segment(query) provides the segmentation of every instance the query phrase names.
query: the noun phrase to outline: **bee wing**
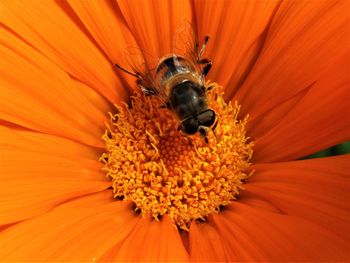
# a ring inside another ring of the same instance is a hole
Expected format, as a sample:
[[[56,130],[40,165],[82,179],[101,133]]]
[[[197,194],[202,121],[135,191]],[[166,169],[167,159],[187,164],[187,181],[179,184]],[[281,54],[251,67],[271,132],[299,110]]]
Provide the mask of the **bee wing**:
[[[167,96],[164,91],[160,88],[155,80],[156,78],[156,68],[159,62],[160,58],[152,55],[148,52],[139,48],[133,47],[128,47],[125,52],[126,60],[128,64],[132,71],[140,77],[141,82],[138,83],[141,89],[144,93],[150,93],[156,95],[161,104],[166,104],[168,100]]]
[[[127,47],[124,53],[125,55],[125,59],[131,70],[132,71],[136,74],[140,76],[143,81],[144,82],[142,84],[146,87],[151,88],[155,85],[151,67],[149,65],[150,62],[145,62],[150,60],[145,60],[146,52],[136,47]],[[152,58],[152,60],[156,61],[158,59],[156,58]]]
[[[202,81],[202,83],[205,83],[205,79],[202,73],[202,68],[198,62],[201,58],[199,56],[200,48],[198,40],[197,35],[192,24],[187,21],[183,21],[185,22],[181,23],[176,31],[174,38],[174,48],[173,53],[184,56],[192,61],[196,69],[196,70]]]
[[[194,60],[197,60],[198,48],[198,43],[196,34],[191,23],[185,21],[179,25],[177,30],[175,32],[174,38],[174,42],[173,46],[174,48],[173,52],[176,54],[184,56],[190,58]]]

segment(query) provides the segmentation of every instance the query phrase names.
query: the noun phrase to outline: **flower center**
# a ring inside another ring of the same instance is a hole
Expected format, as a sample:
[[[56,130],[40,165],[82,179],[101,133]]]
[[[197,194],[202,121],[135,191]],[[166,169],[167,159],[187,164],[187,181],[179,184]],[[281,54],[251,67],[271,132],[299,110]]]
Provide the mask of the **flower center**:
[[[207,215],[218,212],[220,206],[227,205],[230,201],[234,200],[242,188],[243,180],[249,176],[246,171],[249,166],[252,153],[252,144],[245,135],[245,126],[248,118],[240,121],[236,119],[240,110],[237,104],[225,103],[222,97],[222,88],[214,83],[212,90],[208,92],[208,105],[219,115],[218,124],[215,130],[208,133],[208,143],[198,134],[191,136],[187,136],[177,129],[179,122],[172,112],[167,109],[159,108],[156,97],[147,97],[139,92],[132,97],[131,106],[117,106],[119,113],[111,115],[111,119],[103,138],[106,143],[106,152],[101,157],[107,176],[112,180],[114,196],[128,200],[132,200],[143,215],[149,214],[157,221],[161,215],[168,215],[177,226],[187,231],[192,220],[204,219]]]

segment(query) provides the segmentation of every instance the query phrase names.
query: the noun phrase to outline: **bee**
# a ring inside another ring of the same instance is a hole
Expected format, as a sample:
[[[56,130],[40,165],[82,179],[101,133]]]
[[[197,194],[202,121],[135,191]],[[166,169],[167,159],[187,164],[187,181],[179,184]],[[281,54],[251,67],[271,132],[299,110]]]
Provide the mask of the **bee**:
[[[208,132],[211,126],[213,132],[217,124],[217,119],[215,111],[208,106],[207,93],[211,87],[206,87],[205,78],[212,66],[212,62],[208,59],[202,57],[209,39],[206,35],[201,48],[199,51],[197,42],[190,48],[188,53],[184,55],[173,53],[160,58],[154,71],[150,71],[146,66],[143,70],[136,70],[134,73],[125,69],[116,63],[115,66],[121,70],[135,77],[137,84],[146,95],[157,96],[161,99],[163,104],[161,107],[170,109],[174,112],[179,120],[179,130],[188,135],[193,135],[198,132],[205,140],[208,144]]]

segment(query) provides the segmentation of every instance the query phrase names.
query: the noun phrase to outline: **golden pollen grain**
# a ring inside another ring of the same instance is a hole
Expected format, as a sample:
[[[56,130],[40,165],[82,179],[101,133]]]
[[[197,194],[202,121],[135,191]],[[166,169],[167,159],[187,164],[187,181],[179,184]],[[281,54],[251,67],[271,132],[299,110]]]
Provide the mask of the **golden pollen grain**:
[[[219,212],[219,207],[227,204],[234,199],[242,188],[243,180],[250,176],[246,173],[252,154],[252,144],[245,135],[246,118],[240,121],[236,119],[240,108],[237,104],[225,103],[222,97],[222,88],[214,83],[214,88],[208,94],[209,105],[219,115],[219,121],[214,134],[209,131],[209,141],[208,145],[199,135],[189,137],[177,130],[179,122],[170,110],[160,108],[156,98],[137,93],[132,97],[131,106],[126,105],[118,106],[118,113],[111,116],[107,129],[103,137],[106,143],[106,152],[100,157],[107,175],[112,181],[114,197],[122,197],[126,200],[132,200],[143,215],[149,214],[158,221],[159,216],[168,215],[177,226],[187,231],[192,220],[204,219],[207,215]]]

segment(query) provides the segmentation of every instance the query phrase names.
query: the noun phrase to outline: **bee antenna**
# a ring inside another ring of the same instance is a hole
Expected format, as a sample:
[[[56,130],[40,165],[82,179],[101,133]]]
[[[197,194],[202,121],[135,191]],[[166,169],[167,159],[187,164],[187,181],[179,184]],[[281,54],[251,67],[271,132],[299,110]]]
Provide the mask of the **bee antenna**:
[[[117,64],[115,64],[116,67],[121,70],[127,73],[128,74],[133,76],[139,79],[140,77],[140,75],[136,73],[133,73],[125,69],[119,65]]]

